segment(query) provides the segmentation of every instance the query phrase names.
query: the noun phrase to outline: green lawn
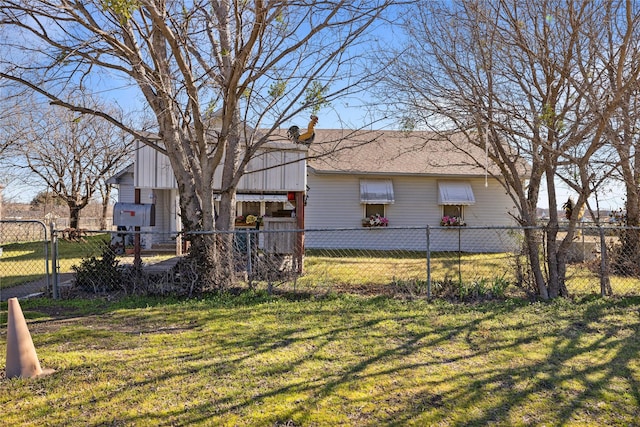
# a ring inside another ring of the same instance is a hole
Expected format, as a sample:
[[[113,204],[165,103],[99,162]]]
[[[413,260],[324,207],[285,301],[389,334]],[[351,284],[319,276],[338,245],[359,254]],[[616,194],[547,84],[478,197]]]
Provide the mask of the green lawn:
[[[374,285],[388,285],[399,282],[418,281],[426,283],[427,275],[427,259],[423,252],[412,252],[392,253],[381,251],[351,251],[343,250],[338,252],[322,251],[309,251],[305,258],[305,275],[297,280],[298,288],[325,288],[329,290],[347,290],[351,288],[375,287]],[[526,265],[525,257],[509,253],[479,253],[433,252],[430,258],[431,278],[434,287],[437,282],[448,281],[460,282],[468,285],[482,281],[490,283],[503,280],[512,284],[516,284],[516,258]],[[571,295],[581,295],[600,294],[600,280],[593,267],[582,264],[567,264],[566,284]],[[611,275],[610,279],[614,295],[640,295],[640,278],[623,277]],[[506,293],[513,296],[522,295],[522,290],[510,285]]]
[[[47,269],[45,262],[45,250],[48,254],[48,258],[51,259],[51,247],[50,243],[38,242],[25,242],[23,243],[12,243],[3,245],[3,253],[0,259],[0,289],[7,288],[22,283],[29,282],[45,276]],[[101,243],[108,240],[108,235],[100,234],[87,237],[83,242],[72,242],[60,239],[58,245],[60,273],[71,272],[71,265],[79,264],[83,257],[98,256],[101,252]],[[51,265],[49,265],[49,271],[51,271]]]
[[[404,252],[398,254],[382,251],[351,251],[343,250],[331,256],[325,252],[315,251],[309,251],[305,258],[305,270],[309,280],[320,277],[331,283],[351,285],[360,285],[390,283],[398,279],[421,279],[426,280],[427,268],[427,260],[424,252]],[[514,277],[512,266],[513,254],[505,253],[465,254],[434,252],[430,259],[431,279],[435,281],[441,281],[447,278],[457,280],[470,281],[481,277],[490,278],[507,276],[512,281]]]
[[[239,296],[212,296],[197,300],[182,301],[147,299],[54,301],[38,300],[21,302],[42,366],[57,370],[53,375],[37,379],[0,380],[0,398],[4,425],[184,425],[329,426],[432,425],[450,426],[483,425],[514,426],[545,425],[637,425],[640,414],[640,298],[567,300],[539,303],[511,300],[473,305],[329,295],[323,298],[277,297],[246,293]],[[2,322],[6,322],[6,303],[3,307]],[[6,351],[1,339],[0,355]]]

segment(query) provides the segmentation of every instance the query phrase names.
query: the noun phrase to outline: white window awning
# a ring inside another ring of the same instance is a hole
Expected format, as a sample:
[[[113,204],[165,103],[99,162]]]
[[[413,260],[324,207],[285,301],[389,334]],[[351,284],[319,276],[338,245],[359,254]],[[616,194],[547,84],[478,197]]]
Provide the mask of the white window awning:
[[[394,197],[393,185],[391,180],[380,180],[360,179],[360,202],[367,204],[392,204],[395,202]]]
[[[466,181],[438,181],[438,205],[471,205],[475,204],[475,198],[470,183]]]
[[[236,202],[287,202],[288,198],[286,194],[285,195],[279,194],[236,194]],[[216,195],[214,200],[219,201],[220,199],[220,195]]]
[[[237,194],[235,199],[239,202],[263,202],[261,201],[270,202],[285,202],[288,200],[286,194],[283,195],[279,194]]]

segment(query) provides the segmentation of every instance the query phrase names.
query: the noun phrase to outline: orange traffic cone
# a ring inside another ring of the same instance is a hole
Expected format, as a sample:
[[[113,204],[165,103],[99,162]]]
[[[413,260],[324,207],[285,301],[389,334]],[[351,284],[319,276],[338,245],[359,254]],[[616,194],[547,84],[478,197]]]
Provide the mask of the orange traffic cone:
[[[17,298],[9,298],[8,304],[7,343],[6,366],[6,378],[12,378],[19,377],[30,378],[51,373],[54,371],[50,369],[43,371],[38,360],[33,342],[27,326],[25,318],[23,314]]]

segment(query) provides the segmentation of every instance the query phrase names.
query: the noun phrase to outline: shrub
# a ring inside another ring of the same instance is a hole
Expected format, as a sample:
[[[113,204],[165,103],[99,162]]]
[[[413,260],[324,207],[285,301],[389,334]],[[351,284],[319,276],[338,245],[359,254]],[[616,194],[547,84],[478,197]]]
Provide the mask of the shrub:
[[[611,271],[614,274],[626,277],[640,277],[640,238],[638,229],[620,229],[618,243],[611,242],[607,247]]]
[[[440,298],[457,301],[476,301],[499,298],[504,298],[507,288],[512,284],[503,277],[495,277],[491,279],[485,278],[480,278],[467,283],[454,280],[449,277],[445,277],[443,281],[434,281],[432,287],[432,296],[436,298]]]
[[[413,279],[407,280],[397,279],[394,277],[391,284],[395,292],[401,294],[408,294],[412,298],[420,296],[426,296],[428,288],[428,282],[425,280],[417,279]]]
[[[74,286],[84,291],[96,293],[106,293],[120,288],[122,281],[122,274],[118,265],[119,261],[116,257],[116,255],[103,240],[102,256],[98,258],[94,256],[83,259],[79,265],[74,265],[71,267],[75,274],[75,281]]]

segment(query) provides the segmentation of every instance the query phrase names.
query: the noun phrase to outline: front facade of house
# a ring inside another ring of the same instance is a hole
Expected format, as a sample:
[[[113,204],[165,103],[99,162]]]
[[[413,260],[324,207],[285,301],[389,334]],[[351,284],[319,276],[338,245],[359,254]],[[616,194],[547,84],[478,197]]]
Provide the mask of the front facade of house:
[[[500,182],[489,174],[496,171],[483,169],[474,158],[456,152],[440,140],[429,140],[431,134],[392,132],[388,131],[364,137],[378,137],[374,142],[328,154],[325,159],[310,160],[308,167],[308,186],[305,225],[307,229],[354,228],[351,236],[343,236],[337,241],[322,240],[319,233],[306,233],[306,244],[308,248],[395,249],[426,250],[425,231],[395,230],[396,238],[387,238],[391,231],[384,228],[432,227],[429,246],[433,250],[457,250],[460,244],[456,230],[465,232],[463,250],[471,252],[497,252],[512,246],[514,242],[484,237],[480,232],[470,233],[466,227],[440,227],[444,217],[455,218],[457,222],[470,226],[503,227],[515,224],[510,213],[514,212],[513,202]],[[340,138],[338,131],[329,131],[318,135],[332,141]],[[480,152],[475,155],[481,160],[484,154]],[[316,138],[318,145],[322,144],[322,138]],[[322,151],[322,147],[315,147],[316,152]]]
[[[237,215],[244,217],[251,215],[258,217],[292,216],[295,205],[292,195],[303,193],[306,187],[305,159],[308,149],[305,145],[275,142],[265,144],[248,164],[247,171],[240,181],[237,190]],[[119,186],[119,203],[155,204],[155,226],[141,227],[143,248],[150,248],[155,244],[170,243],[175,241],[175,236],[182,230],[177,183],[167,156],[139,142],[136,148],[135,163],[114,176],[111,181]],[[221,167],[216,170],[214,182],[220,182]]]

